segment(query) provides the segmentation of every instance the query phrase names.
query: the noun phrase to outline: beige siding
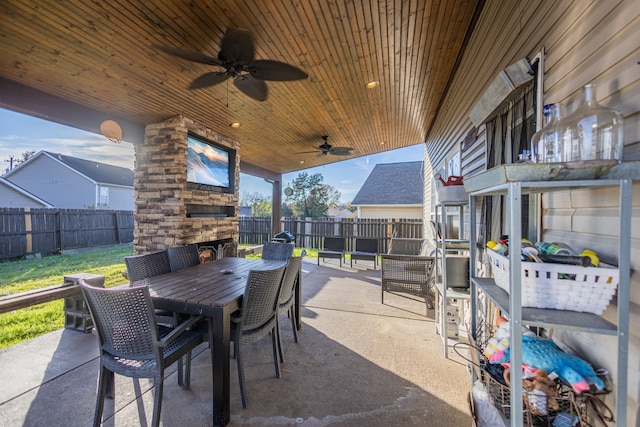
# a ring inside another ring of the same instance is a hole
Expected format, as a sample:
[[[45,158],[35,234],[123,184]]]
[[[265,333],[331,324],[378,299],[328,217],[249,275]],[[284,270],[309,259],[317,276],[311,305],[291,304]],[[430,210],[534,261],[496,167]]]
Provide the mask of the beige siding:
[[[531,59],[544,47],[545,56],[544,104],[563,102],[568,115],[576,108],[581,87],[588,83],[597,83],[597,99],[601,104],[620,110],[625,118],[624,160],[640,160],[640,36],[640,2],[636,0],[615,1],[611,0],[551,0],[508,2],[500,0],[488,0],[436,120],[427,139],[425,154],[425,174],[429,175],[443,163],[472,127],[468,114],[497,73],[510,64],[524,57]],[[596,248],[603,259],[616,261],[619,222],[617,218],[617,191],[599,190],[574,191],[542,197],[542,226],[544,240],[562,240],[581,248],[587,247]],[[638,425],[640,331],[636,326],[640,320],[640,275],[636,272],[640,265],[640,183],[635,183],[633,193],[632,246],[630,256],[632,269],[631,288],[631,325],[629,373],[628,425]],[[606,367],[615,379],[616,367],[616,339],[599,335],[577,334],[557,331],[555,336],[598,366]],[[463,175],[468,176],[484,169],[484,126],[479,126],[477,143],[464,153],[462,160]],[[604,315],[615,321],[615,308],[611,305]],[[431,189],[425,188],[425,206],[430,207],[427,197]]]
[[[405,219],[422,219],[423,209],[420,207],[400,207],[396,208],[390,207],[359,207],[359,218],[368,219],[388,218]]]

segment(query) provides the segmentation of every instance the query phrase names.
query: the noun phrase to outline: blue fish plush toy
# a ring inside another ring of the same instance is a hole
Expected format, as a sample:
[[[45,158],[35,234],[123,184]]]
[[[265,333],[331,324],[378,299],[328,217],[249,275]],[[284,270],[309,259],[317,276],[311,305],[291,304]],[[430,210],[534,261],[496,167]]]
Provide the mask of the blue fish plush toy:
[[[579,357],[563,352],[552,340],[526,336],[522,336],[522,360],[523,364],[531,368],[535,368],[544,370],[549,373],[554,373],[558,375],[561,380],[571,385],[575,392],[579,394],[590,389],[590,385],[594,385],[599,390],[604,389],[604,383],[597,375],[589,363]],[[509,347],[501,355],[495,354],[491,359],[491,363],[508,363],[510,358]]]

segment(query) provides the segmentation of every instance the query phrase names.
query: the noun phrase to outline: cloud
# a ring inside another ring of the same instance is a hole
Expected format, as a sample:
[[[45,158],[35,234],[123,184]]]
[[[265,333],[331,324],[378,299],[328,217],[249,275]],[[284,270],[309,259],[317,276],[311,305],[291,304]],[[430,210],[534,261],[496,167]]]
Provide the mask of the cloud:
[[[112,143],[101,136],[90,136],[82,139],[70,138],[32,138],[22,137],[12,138],[0,137],[0,154],[7,160],[11,155],[15,158],[22,158],[23,153],[29,151],[46,151],[122,167],[134,169],[134,149],[132,144],[124,142],[117,144]]]

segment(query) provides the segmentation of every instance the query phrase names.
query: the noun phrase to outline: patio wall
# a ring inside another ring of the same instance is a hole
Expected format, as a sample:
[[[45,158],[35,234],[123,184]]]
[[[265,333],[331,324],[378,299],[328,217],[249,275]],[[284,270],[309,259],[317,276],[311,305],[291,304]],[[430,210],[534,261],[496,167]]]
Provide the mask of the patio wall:
[[[543,46],[545,50],[544,104],[562,102],[566,107],[565,116],[576,110],[581,87],[589,83],[597,83],[597,99],[600,104],[620,110],[624,116],[624,160],[640,160],[640,79],[637,42],[640,28],[640,2],[632,0],[605,1],[581,0],[566,1],[542,0],[523,2],[506,2],[498,0],[487,0],[478,23],[441,107],[445,114],[439,114],[428,137],[425,152],[425,215],[430,215],[432,174],[465,145],[461,161],[463,175],[467,177],[484,169],[486,135],[484,124],[475,129],[468,114],[500,70],[522,58],[533,59]],[[606,189],[586,189],[543,197],[540,202],[541,239],[547,241],[561,241],[581,247],[595,247],[601,257],[617,262],[617,216],[618,200]],[[640,322],[640,243],[640,183],[635,181],[633,189],[633,220],[630,255],[631,269],[631,283],[629,355],[629,396],[607,396],[607,402],[613,407],[613,398],[628,399],[628,425],[640,425],[640,368],[640,329],[632,327]],[[598,366],[608,369],[611,378],[615,378],[617,350],[615,340],[603,335],[580,334],[558,327],[553,336]],[[603,316],[615,323],[616,306],[613,301]],[[468,134],[474,136],[464,144]]]

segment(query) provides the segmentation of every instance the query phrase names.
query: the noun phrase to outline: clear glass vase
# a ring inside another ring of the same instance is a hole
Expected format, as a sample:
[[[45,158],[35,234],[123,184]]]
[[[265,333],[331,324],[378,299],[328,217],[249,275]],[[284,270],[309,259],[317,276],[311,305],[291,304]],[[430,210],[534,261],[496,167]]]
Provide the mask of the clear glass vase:
[[[559,126],[563,117],[563,106],[560,104],[548,104],[543,107],[543,128],[534,134],[531,142],[531,146],[534,162],[538,163],[551,162],[559,162],[563,161],[562,157],[563,151],[563,143],[561,129]]]
[[[623,116],[619,111],[602,106],[596,100],[596,84],[590,84],[583,87],[582,92],[582,102],[578,109],[561,123],[564,127],[564,142],[571,145],[571,161],[578,161],[589,162],[606,160],[615,161],[621,160],[623,147]]]

